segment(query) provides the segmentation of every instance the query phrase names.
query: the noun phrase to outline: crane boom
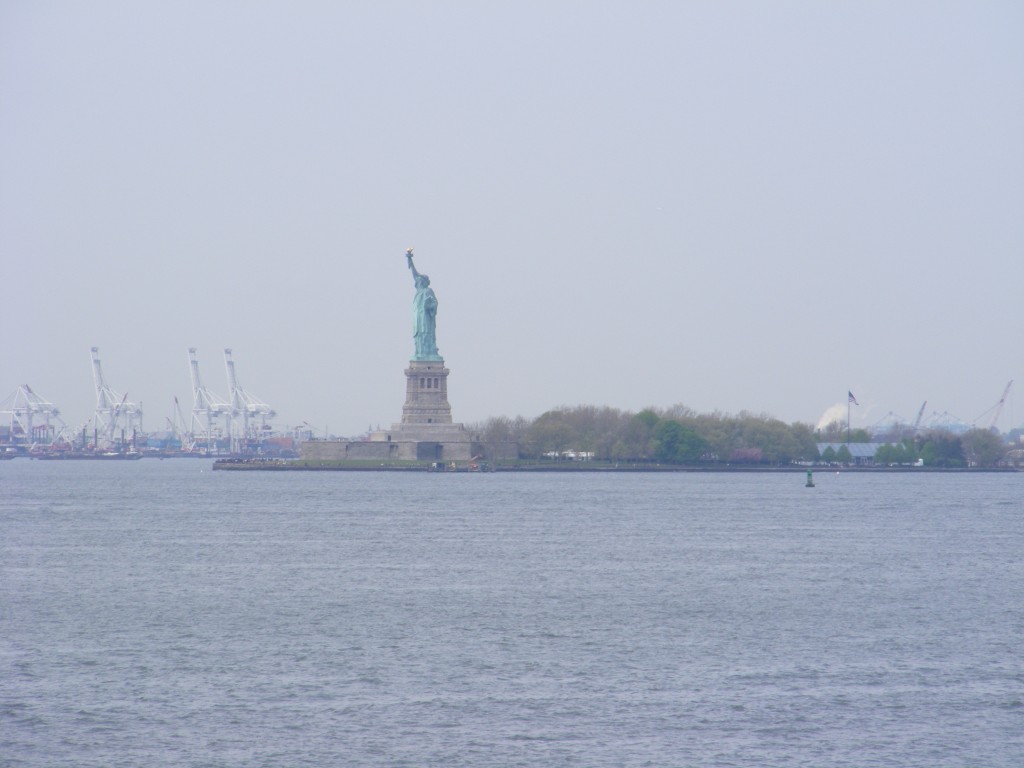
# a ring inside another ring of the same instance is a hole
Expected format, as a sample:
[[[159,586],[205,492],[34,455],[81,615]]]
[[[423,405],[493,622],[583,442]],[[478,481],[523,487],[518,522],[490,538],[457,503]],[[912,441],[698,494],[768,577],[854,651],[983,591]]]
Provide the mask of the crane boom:
[[[1013,382],[1012,378],[1005,387],[1001,397],[995,407],[994,414],[989,427],[990,430],[996,428],[996,424],[1000,415]]]
[[[916,434],[920,426],[921,421],[927,404],[927,400],[922,403],[922,404],[919,410],[913,426],[913,429]]]

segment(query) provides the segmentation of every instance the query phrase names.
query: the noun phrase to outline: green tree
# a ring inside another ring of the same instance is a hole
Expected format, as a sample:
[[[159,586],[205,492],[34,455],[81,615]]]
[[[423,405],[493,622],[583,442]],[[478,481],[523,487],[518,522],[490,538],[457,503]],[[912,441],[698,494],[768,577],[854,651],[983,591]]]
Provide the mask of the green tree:
[[[652,409],[648,408],[641,411],[634,416],[635,420],[644,426],[652,430],[660,420],[660,416]]]
[[[534,452],[539,455],[554,452],[561,452],[573,447],[574,437],[572,430],[566,421],[562,411],[556,410],[546,412],[533,421],[528,431],[528,439],[534,448]]]
[[[1007,447],[999,435],[990,430],[976,428],[965,433],[961,438],[961,444],[968,466],[985,467],[995,467],[1007,452]]]
[[[868,431],[862,428],[852,429],[849,434],[849,443],[870,443],[872,440]]]
[[[883,444],[877,448],[875,455],[875,460],[877,464],[888,465],[899,463],[896,458],[899,452],[897,446],[890,444]]]
[[[731,456],[733,442],[736,438],[736,432],[733,419],[718,412],[696,416],[693,423],[694,428],[708,444],[707,452],[716,460],[725,461]]]
[[[948,432],[942,431],[932,431],[925,437],[919,454],[925,466],[946,467],[963,467],[965,462],[960,439]]]
[[[847,445],[843,444],[836,452],[836,460],[844,465],[848,465],[852,463],[853,459],[852,455]]]
[[[902,465],[911,464],[915,462],[917,458],[916,449],[907,441],[899,443],[882,444],[876,451],[875,458],[876,463],[887,465]]]
[[[812,426],[808,424],[799,423],[795,423],[790,426],[791,435],[796,447],[795,455],[792,460],[807,461],[813,461],[817,459],[819,454]]]
[[[897,462],[903,464],[911,464],[916,463],[919,457],[916,446],[911,438],[906,438],[898,446],[899,452],[897,455]]]
[[[531,423],[521,416],[512,419],[504,416],[490,418],[483,422],[467,426],[471,432],[478,436],[480,442],[487,443],[518,442],[525,439],[527,430]]]
[[[573,407],[563,407],[546,412],[536,419],[525,432],[533,455],[572,450],[593,453],[596,459],[605,460],[623,457],[619,455],[625,450],[624,434],[633,416],[609,407],[577,406]]]
[[[675,420],[661,420],[654,429],[654,457],[658,462],[676,464],[691,464],[699,461],[706,447],[705,441],[691,428],[684,426]]]
[[[572,450],[590,452],[599,460],[626,461],[711,461],[783,464],[816,459],[818,454],[816,436],[809,424],[788,424],[764,414],[745,412],[733,415],[716,412],[700,415],[682,404],[664,410],[646,408],[635,414],[611,408],[590,406],[560,407],[546,412],[534,420],[497,418],[473,427],[480,443],[517,442],[522,457],[538,457],[545,453]],[[845,426],[837,423],[831,426],[837,433],[842,430],[841,440],[845,440]],[[867,434],[860,430],[855,436],[861,440]]]
[[[786,464],[802,460],[811,460],[817,457],[817,448],[810,426],[797,424],[790,425],[766,415],[741,412],[738,416],[721,418],[715,433],[719,439],[715,442],[710,441],[716,454],[729,457],[731,461],[761,462],[775,464]]]
[[[654,430],[660,419],[658,415],[651,409],[646,409],[627,419],[620,429],[615,442],[612,444],[610,457],[612,460],[647,461],[652,458],[652,446]]]
[[[846,440],[847,427],[845,422],[835,419],[819,430],[819,438],[821,442],[842,442]]]

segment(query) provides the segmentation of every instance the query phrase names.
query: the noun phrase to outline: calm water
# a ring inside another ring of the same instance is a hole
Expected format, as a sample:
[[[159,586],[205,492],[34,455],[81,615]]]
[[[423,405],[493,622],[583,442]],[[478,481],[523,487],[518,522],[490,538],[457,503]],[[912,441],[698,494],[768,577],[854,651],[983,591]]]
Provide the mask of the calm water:
[[[1024,474],[969,476],[816,473],[816,489],[804,489],[802,474],[573,476],[211,472],[208,462],[50,463],[21,460],[0,463],[0,766],[1022,766],[1024,760]]]

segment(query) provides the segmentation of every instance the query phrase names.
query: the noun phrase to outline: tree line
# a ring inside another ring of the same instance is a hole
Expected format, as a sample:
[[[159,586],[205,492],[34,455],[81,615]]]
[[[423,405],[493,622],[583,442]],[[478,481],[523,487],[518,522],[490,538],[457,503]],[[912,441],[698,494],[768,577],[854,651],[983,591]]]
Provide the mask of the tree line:
[[[817,442],[846,442],[846,431],[835,424],[818,433],[809,424],[795,423],[789,424],[767,415],[744,412],[734,415],[719,413],[701,414],[680,405],[665,409],[649,408],[636,412],[596,406],[564,406],[546,412],[535,419],[495,417],[470,427],[482,456],[492,455],[494,446],[516,444],[519,459],[533,460],[583,454],[598,461],[690,465],[731,464],[778,465],[825,460],[850,464],[851,458],[845,446],[825,457],[818,454]],[[881,464],[912,464],[921,460],[925,465],[949,467],[994,466],[1006,452],[1002,440],[990,431],[977,429],[958,436],[938,429],[879,448],[875,461]],[[871,442],[871,436],[864,430],[853,430],[848,437],[850,442]]]

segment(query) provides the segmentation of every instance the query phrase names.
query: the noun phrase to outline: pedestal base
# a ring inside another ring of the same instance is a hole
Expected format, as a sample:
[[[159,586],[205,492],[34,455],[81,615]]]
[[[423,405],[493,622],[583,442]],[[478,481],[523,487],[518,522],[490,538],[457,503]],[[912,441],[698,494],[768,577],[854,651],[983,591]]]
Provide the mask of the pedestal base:
[[[403,409],[401,424],[439,425],[452,424],[451,408],[447,398],[447,379],[450,372],[444,365],[444,361],[419,361],[413,360],[405,371],[407,382],[406,400]]]
[[[435,361],[412,360],[405,372],[407,380],[406,400],[403,409],[401,423],[393,424],[387,439],[399,445],[399,456],[406,459],[441,461],[467,461],[472,457],[470,436],[462,424],[453,423],[450,405],[447,398],[447,380],[450,372],[442,359]]]

